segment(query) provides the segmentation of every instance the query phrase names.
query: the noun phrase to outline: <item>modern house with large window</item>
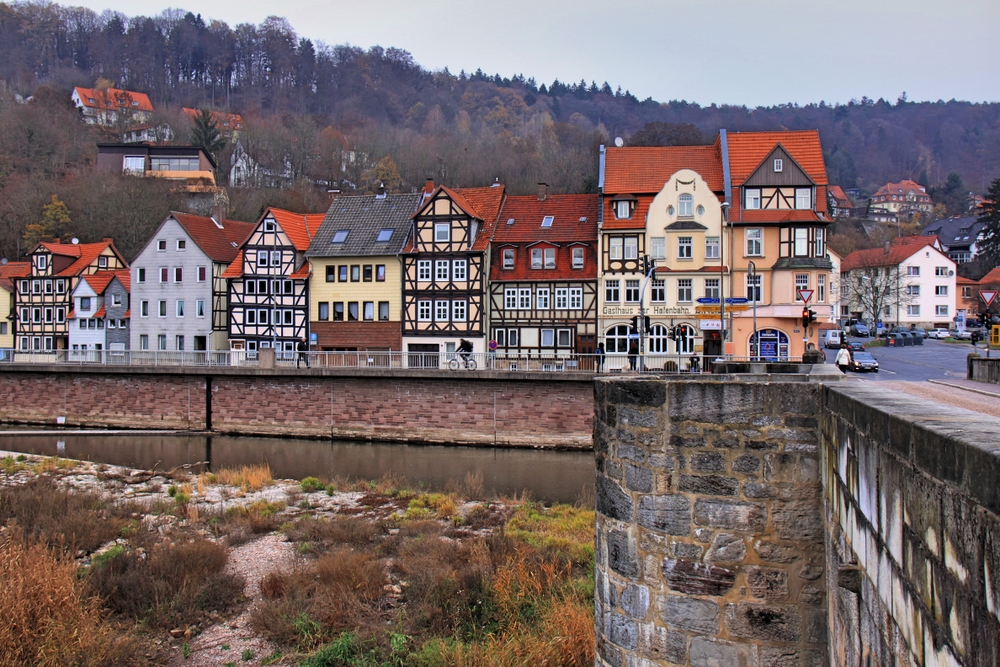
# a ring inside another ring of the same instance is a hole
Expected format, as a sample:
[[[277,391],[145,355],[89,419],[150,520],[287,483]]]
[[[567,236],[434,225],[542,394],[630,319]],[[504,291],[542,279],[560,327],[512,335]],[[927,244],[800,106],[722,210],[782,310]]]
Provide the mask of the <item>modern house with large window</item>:
[[[599,202],[597,195],[576,194],[548,195],[543,184],[538,196],[511,196],[506,198],[491,243],[489,281],[489,336],[496,344],[496,356],[501,359],[525,356],[565,356],[575,353],[593,353],[597,343],[597,217]]]
[[[404,350],[411,353],[411,364],[438,365],[439,353],[453,353],[461,339],[470,340],[476,353],[485,352],[487,340],[486,290],[490,240],[505,194],[505,188],[500,183],[490,187],[453,189],[428,181],[423,191],[424,198],[411,220],[410,242],[402,254],[402,343]]]
[[[279,358],[292,358],[299,339],[309,337],[309,289],[310,267],[305,255],[323,220],[325,214],[302,214],[269,207],[255,225],[230,266],[221,276],[228,281],[229,293],[228,329],[230,350],[245,351],[252,356],[261,348],[275,347]]]
[[[253,224],[171,211],[160,225],[134,260],[131,272],[131,287],[132,299],[130,345],[133,350],[184,351],[228,350],[228,283],[222,276],[236,257],[240,247],[254,228]]]
[[[305,254],[312,267],[310,282],[310,325],[314,347],[323,350],[354,351],[400,351],[402,343],[401,314],[401,252],[409,239],[412,215],[423,199],[423,194],[381,194],[338,197],[331,206]]]

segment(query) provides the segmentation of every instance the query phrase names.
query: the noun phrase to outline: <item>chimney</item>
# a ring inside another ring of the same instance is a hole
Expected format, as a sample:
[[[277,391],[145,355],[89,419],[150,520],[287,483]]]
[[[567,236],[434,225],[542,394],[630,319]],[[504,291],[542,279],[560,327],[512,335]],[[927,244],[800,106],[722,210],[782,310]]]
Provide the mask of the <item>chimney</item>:
[[[887,255],[890,253],[891,249],[891,241],[887,240],[884,243],[884,254]]]
[[[53,238],[51,242],[54,244],[60,244],[60,238],[56,237],[58,238]]]
[[[340,194],[340,189],[328,189],[327,192],[329,205],[332,205],[338,198]]]
[[[548,187],[547,183],[541,182],[538,185],[538,201],[545,201],[547,198],[547,187]]]
[[[224,205],[220,203],[217,203],[212,206],[211,216],[217,224],[221,225],[223,223],[226,213]]]
[[[435,183],[433,178],[428,177],[425,182],[423,190],[423,194],[427,195],[431,194],[435,188]]]
[[[386,189],[384,183],[380,182],[376,194],[376,198],[381,199],[386,197]]]

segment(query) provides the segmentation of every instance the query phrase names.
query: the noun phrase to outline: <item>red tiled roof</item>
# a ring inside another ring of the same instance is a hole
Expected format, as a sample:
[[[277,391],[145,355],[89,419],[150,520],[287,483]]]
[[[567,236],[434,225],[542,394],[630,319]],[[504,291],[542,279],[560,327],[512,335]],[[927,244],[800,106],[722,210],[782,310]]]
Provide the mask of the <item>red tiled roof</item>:
[[[129,309],[127,310],[126,310],[123,316],[124,319],[129,319],[130,317],[130,309]]]
[[[107,316],[106,306],[102,304],[101,308],[94,314],[94,318],[103,318]]]
[[[970,279],[960,276],[956,276],[956,281],[957,285],[979,285],[980,281]],[[998,274],[998,278],[1000,278],[1000,274]],[[999,269],[994,269],[995,272]]]
[[[213,218],[177,212],[171,212],[171,216],[182,226],[199,248],[215,262],[232,262],[238,251],[255,227],[253,223],[240,222],[231,220],[224,220],[221,228],[216,223]]]
[[[779,143],[784,149],[813,180],[818,185],[828,185],[827,177],[818,130],[800,131],[750,132],[727,132],[727,138],[731,179],[734,187],[738,186],[759,167],[761,163]]]
[[[720,192],[724,191],[723,170],[718,143],[716,145],[700,146],[636,147],[610,147],[605,150],[604,194],[631,193],[658,193],[674,173],[682,169],[691,169],[699,173],[713,191]]]
[[[884,248],[877,248],[855,251],[846,256],[841,263],[841,272],[846,272],[860,268],[887,266],[896,266],[918,252],[923,248],[928,247],[933,248],[937,241],[937,237],[912,236],[895,239],[887,254]]]
[[[912,192],[917,196],[930,198],[924,187],[914,181],[908,179],[904,179],[896,183],[890,182],[880,188],[872,197],[883,195],[905,195]]]
[[[561,280],[562,281],[591,281],[597,278],[596,238],[586,242],[548,243],[544,242],[530,243],[512,243],[496,244],[491,259],[490,280],[496,282]],[[556,269],[531,269],[531,248],[543,248],[556,246]],[[514,268],[506,269],[502,267],[502,248],[515,245]],[[572,248],[584,246],[584,266],[576,270],[572,266]]]
[[[853,203],[844,191],[840,185],[828,185],[828,191],[840,207],[853,207]]]
[[[31,266],[30,262],[10,262],[5,265],[0,265],[0,286],[10,292],[15,292],[14,288],[13,279],[16,278],[29,276],[31,272]]]
[[[243,276],[243,256],[244,258],[243,250],[239,250],[233,260],[227,268],[221,275],[221,278],[238,278]]]
[[[116,110],[120,107],[118,100],[130,98],[129,103],[125,108],[135,109],[152,113],[154,109],[148,96],[144,93],[113,88],[108,88],[104,91],[90,88],[76,87],[75,89],[83,105],[89,108],[105,110],[109,109]],[[107,101],[112,101],[112,105],[108,106]],[[135,102],[134,106],[131,102]]]
[[[743,210],[741,219],[743,224],[783,223],[798,222],[821,222],[816,212],[808,209],[756,209],[754,210]],[[739,222],[739,218],[733,218],[731,214],[729,219],[733,222]]]
[[[227,113],[219,111],[210,110],[210,118],[217,126],[220,132],[224,132],[243,129],[243,121],[240,114]],[[182,110],[192,122],[201,113],[197,109],[182,107]]]
[[[270,215],[275,219],[292,242],[296,250],[304,252],[308,249],[313,237],[323,221],[326,213],[308,214],[302,214],[272,207],[266,211],[262,219]]]
[[[987,273],[978,283],[980,286],[988,286],[998,284],[1000,284],[1000,267],[996,267]]]
[[[646,218],[654,197],[653,195],[638,195],[636,205],[631,218],[619,219],[615,217],[611,198],[605,197],[603,203],[604,213],[603,222],[603,228],[607,230],[636,229],[644,229],[646,226]]]
[[[513,196],[507,197],[500,212],[496,229],[493,235],[494,245],[503,242],[531,242],[543,240],[559,243],[576,241],[596,243],[597,231],[598,195],[566,194],[562,195],[552,195],[541,201],[535,196]],[[541,227],[542,219],[547,216],[553,216],[551,227]],[[508,220],[514,220],[513,224],[508,224]]]
[[[56,274],[57,277],[70,277],[78,275],[94,262],[98,256],[102,254],[105,249],[110,248],[123,264],[127,264],[115,248],[113,242],[108,239],[99,243],[79,244],[70,244],[43,242],[39,244],[53,254],[58,255],[79,258],[65,269]]]
[[[722,266],[706,265],[697,269],[683,268],[657,267],[655,270],[656,273],[722,273],[728,271],[728,266]]]
[[[67,319],[75,319],[76,315],[75,314],[75,310],[73,309],[71,309],[68,314]]]
[[[443,191],[464,211],[473,217],[483,222],[478,231],[472,250],[481,251],[485,250],[489,245],[500,209],[504,200],[505,186],[470,188],[460,188],[452,189],[445,186],[437,186],[432,193],[426,195],[425,199],[410,218],[416,218],[429,200],[433,198],[438,191]],[[414,248],[414,241],[412,237],[403,252],[412,252]]]
[[[289,277],[293,279],[308,279],[311,274],[311,265],[309,261],[305,261],[299,269],[292,273]]]
[[[105,270],[89,275],[83,277],[82,280],[85,280],[94,292],[99,295],[103,294],[113,279],[117,277],[126,290],[130,292],[130,270],[113,270],[109,271]]]

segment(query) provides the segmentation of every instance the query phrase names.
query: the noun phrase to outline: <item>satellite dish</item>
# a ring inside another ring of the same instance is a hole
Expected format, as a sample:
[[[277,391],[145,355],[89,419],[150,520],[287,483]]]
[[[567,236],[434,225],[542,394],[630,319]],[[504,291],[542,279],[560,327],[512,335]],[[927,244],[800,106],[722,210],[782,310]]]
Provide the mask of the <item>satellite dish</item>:
[[[616,147],[623,147],[624,143],[623,139],[620,137],[616,137],[614,141]]]
[[[79,239],[74,237],[74,238],[71,239],[71,243],[74,244],[79,244]]]
[[[1,259],[0,260],[0,266],[5,266],[8,264],[8,260],[7,258],[3,258]]]

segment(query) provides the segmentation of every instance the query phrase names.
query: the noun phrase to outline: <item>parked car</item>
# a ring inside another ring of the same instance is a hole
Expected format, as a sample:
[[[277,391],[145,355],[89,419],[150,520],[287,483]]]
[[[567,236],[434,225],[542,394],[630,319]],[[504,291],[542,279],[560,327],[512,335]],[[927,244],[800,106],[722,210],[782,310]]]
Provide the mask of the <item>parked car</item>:
[[[878,363],[870,353],[861,351],[852,353],[852,358],[848,369],[857,372],[862,372],[869,371],[878,373],[879,368]]]
[[[867,326],[861,323],[857,323],[851,326],[851,333],[853,336],[864,337],[870,337],[870,332]]]
[[[864,343],[860,341],[848,341],[849,350],[853,352],[856,351],[863,351],[866,349]]]
[[[927,332],[927,337],[937,339],[945,339],[951,337],[952,333],[948,329],[940,328],[935,328]]]
[[[910,330],[910,334],[911,333],[915,335],[919,335],[923,338],[927,338],[927,331],[923,328],[919,327],[915,327]]]
[[[950,337],[951,337],[957,340],[972,340],[972,329],[965,329],[963,330],[957,330],[950,332]]]
[[[844,332],[838,329],[834,329],[830,330],[824,330],[820,332],[820,341],[823,347],[828,348],[839,348],[845,339]]]

